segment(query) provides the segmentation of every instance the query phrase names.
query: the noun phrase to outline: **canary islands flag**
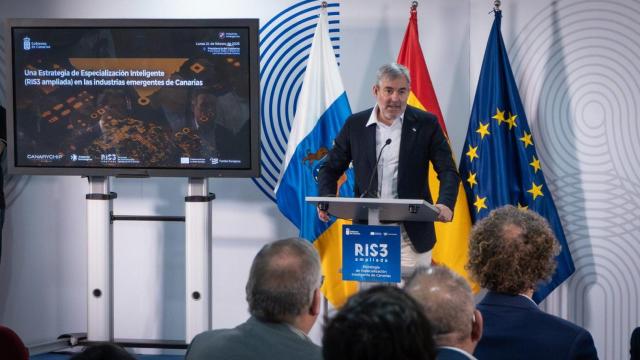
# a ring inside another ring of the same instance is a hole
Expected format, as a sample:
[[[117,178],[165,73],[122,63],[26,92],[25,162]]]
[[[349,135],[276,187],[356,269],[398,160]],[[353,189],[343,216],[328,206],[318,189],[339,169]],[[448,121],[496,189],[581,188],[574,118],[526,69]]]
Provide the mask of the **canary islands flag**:
[[[313,241],[320,254],[325,279],[322,290],[329,301],[336,307],[340,307],[357,288],[357,282],[343,282],[341,274],[341,231],[343,220],[324,223],[318,219],[315,206],[305,202],[305,196],[318,196],[317,173],[343,124],[351,111],[339,72],[338,66],[329,35],[326,9],[322,9],[314,36],[292,127],[289,137],[285,159],[278,182],[275,189],[278,208],[300,231],[300,237]],[[350,169],[340,180],[339,196],[353,197],[353,176]]]
[[[495,11],[495,17],[485,52],[472,110],[460,167],[460,173],[469,202],[473,222],[488,216],[490,210],[509,204],[522,208],[527,208],[536,212],[547,219],[563,250],[557,257],[557,269],[550,282],[539,286],[534,294],[534,300],[538,303],[573,273],[575,269],[559,217],[550,192],[545,180],[541,162],[536,152],[532,136],[511,68],[501,33],[501,11]]]

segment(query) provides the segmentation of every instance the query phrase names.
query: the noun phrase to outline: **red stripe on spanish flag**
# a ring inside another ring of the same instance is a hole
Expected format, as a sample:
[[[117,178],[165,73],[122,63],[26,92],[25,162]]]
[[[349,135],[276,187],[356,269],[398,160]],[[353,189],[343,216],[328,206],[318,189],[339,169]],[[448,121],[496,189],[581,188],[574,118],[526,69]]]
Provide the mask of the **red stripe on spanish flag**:
[[[465,192],[461,184],[460,184],[452,222],[448,223],[435,222],[435,228],[437,241],[433,251],[433,263],[446,266],[467,279],[475,293],[480,287],[471,280],[465,268],[468,261],[468,241],[471,228],[471,220]],[[401,47],[397,62],[409,68],[411,79],[411,91],[408,102],[409,105],[428,111],[436,115],[446,136],[447,132],[440,108],[429,74],[420,44],[419,39],[416,8],[412,8],[408,25]],[[439,182],[432,165],[430,165],[429,182],[432,198],[436,200],[439,192]]]

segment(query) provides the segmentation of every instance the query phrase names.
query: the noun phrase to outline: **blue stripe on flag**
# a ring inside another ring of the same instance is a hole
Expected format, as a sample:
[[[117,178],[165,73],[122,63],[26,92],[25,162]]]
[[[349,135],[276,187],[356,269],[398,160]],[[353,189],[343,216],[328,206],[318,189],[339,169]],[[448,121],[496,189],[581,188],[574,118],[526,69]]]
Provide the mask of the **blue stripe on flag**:
[[[352,113],[346,95],[344,91],[327,109],[320,118],[313,129],[298,145],[283,175],[276,195],[278,207],[283,214],[295,225],[300,229],[300,237],[313,241],[329,227],[331,223],[323,223],[318,219],[315,206],[305,203],[305,196],[318,196],[318,187],[315,174],[319,165],[324,159],[316,159],[323,154],[319,151],[322,147],[327,150],[331,149],[333,140],[340,130],[345,120]],[[353,197],[353,175],[348,173],[348,179],[340,189],[340,195],[346,197]]]

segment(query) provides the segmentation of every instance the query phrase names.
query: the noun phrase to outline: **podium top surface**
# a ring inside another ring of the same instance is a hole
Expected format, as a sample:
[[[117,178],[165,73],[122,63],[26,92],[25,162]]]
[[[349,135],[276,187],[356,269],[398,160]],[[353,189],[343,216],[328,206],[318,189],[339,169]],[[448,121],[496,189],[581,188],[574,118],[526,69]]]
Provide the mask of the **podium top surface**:
[[[306,197],[305,200],[311,203],[324,203],[328,204],[328,212],[332,215],[342,219],[361,220],[371,220],[370,214],[377,213],[378,221],[390,221],[394,222],[407,221],[414,221],[431,222],[436,221],[439,211],[436,207],[422,199],[396,199],[362,198],[324,197]]]

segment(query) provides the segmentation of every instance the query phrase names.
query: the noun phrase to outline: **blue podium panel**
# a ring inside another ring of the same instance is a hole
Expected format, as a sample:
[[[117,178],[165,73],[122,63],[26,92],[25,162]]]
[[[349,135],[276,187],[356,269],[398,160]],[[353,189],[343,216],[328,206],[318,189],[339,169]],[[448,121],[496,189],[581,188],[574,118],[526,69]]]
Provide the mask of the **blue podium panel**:
[[[353,280],[363,282],[382,282],[397,283],[401,281],[400,230],[399,226],[344,225],[342,231],[343,235],[342,268],[343,280]]]

